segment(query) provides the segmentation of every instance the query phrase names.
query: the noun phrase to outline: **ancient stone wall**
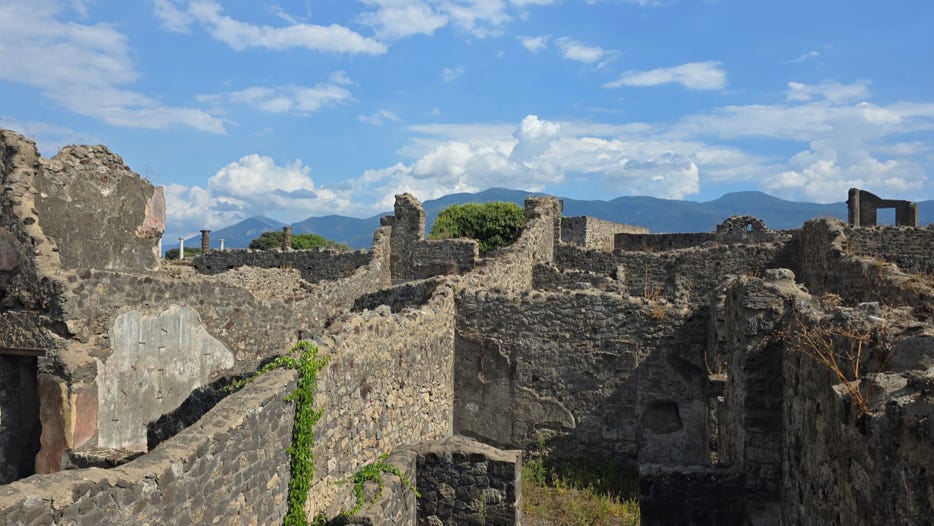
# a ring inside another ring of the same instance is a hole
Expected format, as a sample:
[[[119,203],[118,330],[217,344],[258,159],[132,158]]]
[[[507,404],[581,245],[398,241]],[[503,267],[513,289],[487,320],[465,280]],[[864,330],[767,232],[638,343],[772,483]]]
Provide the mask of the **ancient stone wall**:
[[[609,251],[614,250],[614,235],[623,233],[632,234],[648,234],[649,230],[645,227],[621,224],[586,216],[576,216],[574,217],[563,217],[561,221],[561,241],[570,244],[585,248],[592,248]]]
[[[614,251],[635,251],[652,252],[683,249],[701,246],[715,241],[716,237],[714,233],[673,233],[653,234],[623,233],[614,237]]]
[[[606,291],[613,291],[622,292],[620,284],[617,280],[607,275],[586,270],[569,269],[561,270],[552,265],[536,264],[533,269],[533,288],[540,290],[571,290],[595,288]]]
[[[275,371],[222,401],[203,419],[143,457],[124,465],[108,470],[93,468],[27,478],[0,488],[0,523],[28,525],[65,524],[93,525],[222,523],[227,524],[271,524],[279,522],[285,513],[289,474],[288,450],[294,413],[293,405],[282,400],[295,385],[293,372]]]
[[[351,306],[357,297],[388,285],[388,231],[378,230],[370,262],[346,278],[310,284],[300,278],[298,270],[239,268],[214,276],[197,275],[188,267],[168,267],[161,273],[135,274],[101,270],[71,271],[58,275],[59,290],[52,305],[61,324],[46,321],[33,326],[31,331],[53,341],[47,358],[40,363],[39,387],[43,402],[43,448],[36,462],[39,472],[58,471],[64,450],[88,446],[134,451],[146,451],[147,424],[176,409],[194,390],[224,376],[253,371],[263,360],[286,351],[297,339],[319,335],[328,320]]]
[[[895,253],[904,246],[905,256],[900,258],[914,268],[928,268],[931,256],[914,258],[913,253],[926,250],[924,241],[929,239],[926,229],[912,229],[921,232],[921,242],[916,244],[911,242],[902,244],[901,227],[879,227],[875,229],[850,228],[842,221],[831,219],[819,219],[806,222],[795,235],[799,254],[794,270],[800,281],[814,294],[834,293],[840,296],[845,303],[853,305],[863,302],[878,301],[888,305],[910,305],[931,314],[930,299],[934,293],[934,284],[929,276],[913,272],[904,272],[875,254]],[[884,240],[890,237],[889,230],[893,241],[892,247],[884,244],[874,245],[873,240]],[[855,241],[851,243],[848,237],[850,233],[855,233]],[[869,247],[864,253],[859,246]],[[871,233],[862,234],[863,229]]]
[[[290,250],[286,251],[276,250],[242,250],[212,251],[194,258],[191,264],[200,274],[218,274],[234,268],[246,266],[261,268],[290,269],[298,269],[303,279],[311,283],[350,277],[359,268],[368,264],[372,256],[370,252],[363,250],[342,252],[332,249]]]
[[[418,500],[418,524],[425,526],[444,524],[475,526],[520,524],[521,464],[522,452],[517,450],[503,451],[463,437],[454,436],[441,441],[420,443],[412,448],[417,455],[417,489],[422,496]]]
[[[904,272],[934,278],[934,230],[934,225],[923,228],[897,227],[886,226],[882,227],[860,228],[845,227],[846,243],[844,249],[847,254],[875,257],[896,264]]]
[[[350,487],[333,483],[351,476],[362,464],[375,461],[380,454],[393,451],[405,444],[446,437],[452,434],[454,331],[454,298],[449,287],[441,286],[429,302],[394,315],[388,307],[344,316],[335,321],[319,342],[321,353],[332,357],[320,375],[316,404],[325,410],[315,429],[317,474],[311,492],[312,508],[332,516],[351,507]]]
[[[484,292],[466,292],[458,298],[455,380],[455,431],[501,446],[526,448],[534,445],[540,437],[548,440],[555,455],[572,458],[599,456],[618,458],[634,464],[638,461],[694,463],[705,459],[706,405],[703,401],[701,361],[705,327],[662,305],[650,305],[649,301],[593,291],[566,293],[527,292],[516,295]]]
[[[559,243],[562,202],[549,196],[543,198],[528,198],[525,203],[526,224],[518,240],[498,253],[495,259],[489,259],[469,277],[469,285],[495,290],[529,290],[532,286],[534,264],[554,262],[555,257],[555,248]]]
[[[728,525],[744,524],[744,481],[742,473],[722,466],[698,466],[676,467],[649,464],[640,466],[640,525],[647,526],[692,525],[701,524]]]
[[[688,249],[657,252],[641,252],[627,251],[611,253],[593,250],[583,250],[570,245],[560,245],[556,252],[556,266],[562,270],[582,270],[606,275],[615,278],[621,288],[633,296],[664,298],[679,305],[694,306],[707,304],[720,281],[729,274],[757,275],[776,265],[776,260],[782,252],[783,245],[776,243],[763,243],[747,245],[714,245]]]

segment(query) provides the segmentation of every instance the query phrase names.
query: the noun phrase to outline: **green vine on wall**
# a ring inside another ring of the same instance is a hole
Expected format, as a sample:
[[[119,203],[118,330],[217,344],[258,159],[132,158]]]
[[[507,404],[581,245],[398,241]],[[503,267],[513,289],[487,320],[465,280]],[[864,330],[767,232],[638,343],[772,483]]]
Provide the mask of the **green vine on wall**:
[[[277,358],[264,366],[253,375],[237,381],[230,386],[235,390],[251,382],[257,377],[274,369],[285,368],[296,370],[298,374],[298,387],[285,397],[285,401],[294,401],[296,405],[292,436],[292,443],[289,448],[291,477],[289,482],[288,501],[288,509],[283,521],[283,526],[308,526],[304,508],[315,472],[313,448],[314,442],[314,434],[313,429],[323,413],[323,409],[314,410],[314,395],[317,385],[317,372],[328,363],[329,357],[319,358],[317,347],[308,341],[302,340],[292,347],[289,354]]]
[[[421,497],[411,480],[397,467],[385,462],[389,455],[388,453],[380,456],[376,462],[364,465],[349,478],[340,483],[354,483],[352,491],[356,498],[356,502],[353,508],[344,512],[344,516],[352,516],[359,512],[366,503],[365,496],[365,484],[370,481],[378,483],[378,490],[372,501],[377,501],[380,497],[384,488],[383,473],[393,474],[400,478],[404,486],[413,492],[416,497]]]

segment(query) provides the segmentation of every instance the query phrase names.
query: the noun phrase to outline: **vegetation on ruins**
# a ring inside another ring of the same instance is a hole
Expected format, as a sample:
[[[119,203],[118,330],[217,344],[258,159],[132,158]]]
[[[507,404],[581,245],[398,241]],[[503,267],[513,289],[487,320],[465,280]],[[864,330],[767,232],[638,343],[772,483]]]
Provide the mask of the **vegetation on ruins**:
[[[366,502],[365,495],[365,486],[367,482],[375,482],[379,486],[372,502],[378,501],[384,488],[383,474],[387,473],[399,477],[404,487],[413,492],[416,497],[422,497],[411,481],[399,468],[385,462],[389,454],[382,454],[376,462],[364,465],[348,479],[340,481],[340,483],[353,483],[352,491],[355,497],[355,504],[351,509],[344,512],[344,516],[351,516],[361,511]]]
[[[587,526],[613,525],[638,525],[640,521],[638,474],[636,470],[611,461],[589,460],[557,460],[546,457],[531,458],[524,463],[522,477],[522,509],[523,523],[531,525],[559,524]]]
[[[870,400],[861,387],[861,379],[865,374],[884,371],[892,351],[885,341],[885,324],[875,330],[864,324],[858,326],[852,323],[819,320],[815,323],[810,323],[802,319],[800,315],[795,317],[795,327],[786,333],[792,349],[802,352],[814,359],[837,379],[844,387],[857,411],[857,416],[861,416],[870,411]]]
[[[190,248],[186,247],[184,250],[185,257],[186,259],[195,257],[201,255],[201,248]],[[165,255],[165,259],[170,260],[175,260],[179,259],[179,249],[177,248],[166,250]]]
[[[450,206],[439,213],[429,234],[429,239],[466,238],[477,239],[481,253],[486,253],[497,248],[510,245],[518,238],[525,224],[524,209],[513,203],[495,201],[483,204],[471,203]]]
[[[318,347],[303,339],[292,347],[288,355],[279,357],[265,365],[254,374],[232,384],[231,388],[238,389],[249,383],[262,374],[278,368],[295,369],[298,373],[297,387],[284,400],[296,402],[291,445],[289,451],[291,458],[290,469],[291,473],[288,495],[288,509],[283,521],[284,526],[308,526],[304,508],[315,472],[313,448],[314,444],[314,427],[323,413],[323,409],[315,410],[314,405],[314,396],[317,385],[317,372],[328,363],[329,357],[318,357]]]
[[[303,250],[319,248],[328,248],[342,251],[351,250],[346,244],[327,239],[317,234],[302,233],[300,234],[293,234],[291,238],[291,248],[298,250]],[[274,231],[270,232],[265,232],[250,242],[249,248],[255,250],[269,250],[281,248],[283,241],[283,232],[279,231]]]

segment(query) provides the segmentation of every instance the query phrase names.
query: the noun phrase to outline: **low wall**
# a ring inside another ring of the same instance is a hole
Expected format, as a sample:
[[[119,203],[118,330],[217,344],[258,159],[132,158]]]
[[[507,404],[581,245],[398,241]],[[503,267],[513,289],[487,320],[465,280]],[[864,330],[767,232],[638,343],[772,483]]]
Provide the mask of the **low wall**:
[[[883,226],[871,227],[857,227],[847,226],[845,229],[846,241],[844,249],[847,254],[870,256],[897,264],[901,270],[907,273],[925,275],[934,277],[934,259],[931,254],[934,250],[934,225],[923,228]]]
[[[696,463],[707,457],[705,444],[706,408],[702,392],[702,355],[705,327],[663,306],[593,290],[568,293],[527,292],[520,295],[484,292],[465,292],[458,297],[457,336],[455,343],[455,382],[454,431],[503,447],[532,448],[540,438],[547,440],[554,456],[576,458],[599,456],[617,458],[625,462]]]
[[[649,464],[640,466],[640,522],[643,526],[698,525],[735,525],[744,524],[744,482],[742,473],[720,466],[703,466],[669,467]]]
[[[930,312],[931,299],[934,295],[934,282],[930,276],[905,272],[882,259],[887,250],[897,250],[900,245],[894,242],[894,248],[886,248],[880,241],[891,235],[901,240],[904,231],[925,232],[929,229],[908,229],[897,227],[853,228],[838,220],[830,219],[820,219],[806,222],[800,231],[795,234],[800,256],[794,269],[800,280],[812,294],[837,293],[847,305],[875,301],[894,306],[912,306]],[[915,263],[914,244],[907,242],[905,259],[912,268],[919,268],[923,264]],[[859,246],[869,247],[875,246],[883,256],[857,254]],[[928,239],[922,234],[920,247]],[[850,241],[849,234],[856,235],[856,241]],[[874,242],[865,245],[868,239]],[[922,257],[916,261],[926,260]]]
[[[573,217],[563,217],[561,221],[561,242],[572,244],[586,248],[594,248],[609,251],[613,250],[615,235],[624,233],[633,234],[649,234],[649,229],[644,227],[621,224],[586,216],[577,216]]]
[[[150,453],[125,465],[108,470],[93,468],[29,477],[0,488],[0,523],[26,526],[54,524],[95,525],[158,524],[272,524],[280,522],[285,513],[289,476],[289,447],[294,411],[293,405],[282,400],[295,387],[294,372],[275,370],[221,402],[199,422],[167,441]]]
[[[190,265],[202,274],[218,274],[236,268],[247,266],[261,268],[290,269],[298,269],[301,273],[302,278],[311,283],[350,277],[359,268],[368,264],[372,254],[363,250],[342,252],[332,249],[322,249],[304,250],[257,250],[241,249],[220,251],[214,250],[194,258]]]
[[[715,233],[677,233],[655,234],[622,233],[614,237],[613,251],[633,251],[650,252],[674,250],[697,247],[714,242],[716,238]]]
[[[560,245],[556,252],[556,266],[562,270],[581,270],[601,274],[615,278],[621,288],[633,296],[663,298],[680,305],[694,306],[708,304],[719,283],[729,274],[744,275],[760,275],[767,269],[775,266],[783,250],[783,245],[778,243],[763,243],[752,245],[714,245],[706,247],[658,252],[619,252],[611,253],[594,250],[584,250],[568,245]]]
[[[478,243],[471,239],[451,239],[447,240],[421,240],[415,243],[410,255],[411,259],[408,264],[410,272],[405,279],[422,279],[440,275],[453,274],[460,274],[470,271],[476,264],[478,260]]]

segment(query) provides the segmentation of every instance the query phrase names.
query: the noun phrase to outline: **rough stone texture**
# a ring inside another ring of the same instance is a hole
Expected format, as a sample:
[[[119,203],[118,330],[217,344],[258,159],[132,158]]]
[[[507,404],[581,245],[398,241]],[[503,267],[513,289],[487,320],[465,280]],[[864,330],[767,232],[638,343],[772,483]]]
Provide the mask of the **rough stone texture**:
[[[0,488],[0,523],[15,525],[72,524],[77,525],[175,524],[271,524],[279,522],[284,514],[289,476],[288,446],[290,441],[294,407],[282,399],[295,386],[294,373],[276,370],[223,401],[203,419],[142,458],[109,470],[94,468],[70,471],[50,476],[33,476]]]
[[[390,306],[392,312],[397,313],[408,307],[416,307],[422,305],[430,299],[437,287],[447,281],[442,277],[423,279],[405,283],[360,296],[354,303],[351,311],[361,311],[367,309],[373,310],[382,305]]]
[[[398,476],[384,473],[382,495],[374,502],[379,489],[377,483],[372,481],[366,483],[364,494],[368,503],[360,512],[345,519],[346,526],[382,526],[415,525],[417,521],[418,511],[416,495]],[[386,463],[398,469],[414,484],[417,479],[417,454],[409,449],[396,450],[386,459]]]
[[[742,473],[720,466],[667,467],[654,464],[640,465],[640,521],[643,526],[698,525],[728,526],[745,524],[743,517],[744,491],[744,482]]]
[[[911,305],[930,318],[934,311],[930,306],[934,293],[934,283],[930,274],[919,274],[920,269],[928,269],[932,266],[931,232],[929,228],[912,230],[918,233],[918,241],[903,235],[900,227],[879,227],[872,229],[851,228],[841,221],[833,219],[819,219],[806,222],[800,231],[795,234],[799,255],[794,272],[811,293],[820,294],[831,292],[840,296],[845,303],[853,305],[864,302],[877,301],[890,305]],[[908,273],[882,259],[885,254],[904,253],[892,259],[909,267]],[[855,239],[848,239],[851,233]]]
[[[855,226],[877,226],[877,209],[882,208],[895,208],[895,214],[896,226],[917,227],[919,217],[917,204],[908,201],[883,199],[867,191],[855,188],[851,188],[848,193],[848,223]]]
[[[193,390],[207,383],[221,371],[234,366],[233,353],[206,331],[194,310],[188,307],[173,307],[154,316],[144,315],[138,311],[128,311],[117,316],[110,329],[112,352],[106,360],[97,362],[98,407],[98,446],[107,448],[147,451],[147,424],[179,406]]]
[[[565,293],[530,292],[519,295],[487,293],[465,293],[458,297],[458,320],[455,353],[455,431],[501,446],[526,448],[534,445],[539,437],[548,439],[554,454],[571,458],[592,456],[619,457],[634,464],[639,460],[659,462],[696,463],[707,458],[703,439],[707,413],[702,395],[703,326],[661,304],[653,305],[641,298],[627,298],[594,290]],[[679,420],[677,427],[653,424],[666,418],[657,403],[668,402]]]
[[[165,213],[163,191],[154,187],[129,169],[120,157],[101,146],[68,146],[50,160],[42,162],[35,178],[35,187],[38,194],[35,205],[41,228],[58,249],[62,268],[69,269],[95,268],[128,271],[154,270],[159,267],[158,243],[163,234]],[[77,202],[84,206],[73,206]]]
[[[574,217],[562,217],[561,222],[561,241],[570,244],[585,248],[593,248],[608,251],[614,250],[614,238],[616,234],[649,234],[649,229],[645,227],[621,224],[585,216],[578,216]]]
[[[355,271],[369,263],[372,256],[370,252],[365,250],[342,252],[332,249],[290,250],[242,250],[213,251],[193,258],[191,265],[201,274],[218,274],[236,268],[247,266],[261,268],[284,269],[298,269],[303,279],[310,283],[347,278],[353,275]]]
[[[348,478],[363,464],[375,461],[380,454],[392,451],[405,444],[446,437],[452,433],[454,320],[454,300],[451,288],[442,286],[425,305],[393,315],[388,307],[341,317],[332,324],[327,334],[318,340],[321,352],[331,357],[331,362],[321,371],[316,403],[325,410],[315,430],[317,475],[311,493],[309,508],[312,515],[324,510],[330,517],[351,506],[350,488],[333,482]]]
[[[521,516],[520,498],[521,484],[521,451],[503,451],[457,435],[441,441],[421,443],[412,448],[417,455],[417,487],[422,497],[418,499],[418,524],[428,526],[442,525],[455,526],[503,526],[520,524]]]
[[[383,217],[382,224],[392,227],[391,252],[392,279],[396,282],[417,279],[423,279],[442,274],[457,274],[467,272],[475,266],[478,260],[478,244],[475,240],[463,239],[435,240],[425,240],[425,214],[423,206],[413,195],[407,193],[396,195],[394,216]]]

